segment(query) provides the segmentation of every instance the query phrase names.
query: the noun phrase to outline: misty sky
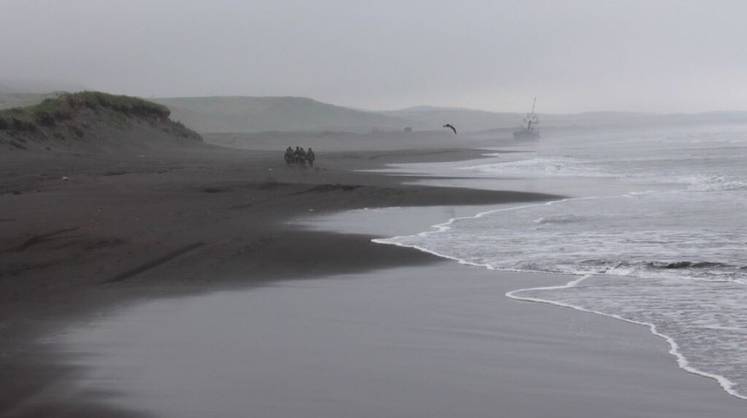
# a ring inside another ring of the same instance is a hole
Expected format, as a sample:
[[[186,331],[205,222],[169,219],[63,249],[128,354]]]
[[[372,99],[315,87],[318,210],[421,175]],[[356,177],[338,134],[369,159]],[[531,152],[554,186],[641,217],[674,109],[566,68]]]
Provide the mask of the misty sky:
[[[568,112],[602,110],[656,111],[747,110],[747,1],[707,0],[464,0],[460,1],[378,0],[0,0],[0,79],[30,79],[57,80],[106,91],[146,96],[258,95],[306,96],[337,104],[372,109],[390,109],[422,104],[469,107],[501,111],[525,111],[536,94],[541,112]]]

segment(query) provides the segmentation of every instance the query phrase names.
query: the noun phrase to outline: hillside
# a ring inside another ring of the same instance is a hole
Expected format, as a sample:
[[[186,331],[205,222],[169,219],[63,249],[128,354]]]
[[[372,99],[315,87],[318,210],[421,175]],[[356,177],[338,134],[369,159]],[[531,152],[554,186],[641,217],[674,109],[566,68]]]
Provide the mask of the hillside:
[[[170,110],[164,106],[133,97],[112,95],[98,92],[83,92],[72,94],[62,94],[57,97],[46,99],[37,105],[0,110],[0,151],[119,152],[152,150],[176,145],[203,142],[201,137],[181,124],[169,119]]]
[[[438,131],[446,123],[453,123],[460,132],[477,132],[499,130],[504,133],[522,125],[524,113],[494,112],[470,109],[422,106],[390,111],[369,111],[347,108],[320,102],[309,98],[291,97],[194,97],[190,98],[164,98],[153,100],[172,109],[172,118],[180,121],[202,133],[225,134],[256,134],[266,132],[330,132],[369,133],[373,131],[400,132],[407,127],[420,131]],[[621,112],[586,112],[571,114],[539,114],[543,130],[561,129],[633,128],[718,123],[747,123],[747,112],[713,112],[690,114],[668,114]]]
[[[173,112],[172,117],[201,132],[222,133],[233,133],[279,131],[339,131],[368,132],[375,129],[384,129],[401,130],[408,125],[408,121],[392,116],[347,108],[319,102],[309,98],[291,97],[197,97],[193,98],[163,98],[153,100],[170,108]]]
[[[476,132],[498,130],[503,132],[513,130],[522,124],[523,113],[493,112],[471,109],[422,106],[390,111],[367,111],[338,106],[300,97],[215,97],[160,98],[152,101],[171,110],[170,119],[181,122],[199,132],[219,134],[255,134],[271,132],[311,132],[322,133],[327,132],[370,133],[374,131],[399,132],[408,127],[418,131],[428,131],[441,130],[444,123],[452,123],[462,132]],[[571,114],[540,114],[542,129],[626,128],[717,123],[747,123],[747,112],[711,112],[691,114],[667,114],[620,112],[586,112]],[[0,91],[0,109],[32,105],[47,99],[59,97],[65,93],[50,93],[46,94],[7,92]]]

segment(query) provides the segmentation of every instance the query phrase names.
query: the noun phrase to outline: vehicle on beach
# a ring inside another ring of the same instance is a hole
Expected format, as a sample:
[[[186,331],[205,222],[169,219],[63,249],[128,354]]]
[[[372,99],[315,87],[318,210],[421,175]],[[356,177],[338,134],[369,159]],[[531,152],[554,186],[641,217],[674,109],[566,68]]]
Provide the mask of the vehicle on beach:
[[[295,150],[289,146],[286,150],[284,154],[284,159],[287,166],[296,165],[300,165],[304,167],[308,164],[308,166],[314,168],[315,154],[310,146],[306,152],[303,148],[297,146]]]
[[[513,132],[513,136],[515,140],[535,140],[540,138],[540,135],[538,127],[539,123],[539,119],[535,112],[536,100],[535,96],[533,103],[531,112],[526,114],[524,118],[524,126],[518,130]]]

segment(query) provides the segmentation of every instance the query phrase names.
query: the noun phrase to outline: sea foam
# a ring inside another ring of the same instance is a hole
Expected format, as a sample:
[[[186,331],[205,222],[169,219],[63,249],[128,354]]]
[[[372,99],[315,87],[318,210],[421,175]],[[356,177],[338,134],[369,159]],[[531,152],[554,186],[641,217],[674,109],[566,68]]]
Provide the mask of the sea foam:
[[[680,368],[716,380],[730,394],[744,399],[747,395],[747,282],[747,224],[744,220],[747,204],[747,128],[710,131],[703,129],[687,132],[675,131],[649,136],[624,135],[551,138],[542,140],[535,151],[522,150],[521,154],[495,155],[483,164],[471,163],[459,170],[479,177],[524,178],[537,190],[551,191],[561,183],[574,197],[545,203],[498,207],[470,217],[453,218],[419,234],[375,240],[375,242],[415,248],[462,263],[496,270],[546,272],[570,275],[573,279],[563,286],[514,290],[506,296],[521,300],[547,303],[591,312],[647,326],[651,332],[667,340]]]

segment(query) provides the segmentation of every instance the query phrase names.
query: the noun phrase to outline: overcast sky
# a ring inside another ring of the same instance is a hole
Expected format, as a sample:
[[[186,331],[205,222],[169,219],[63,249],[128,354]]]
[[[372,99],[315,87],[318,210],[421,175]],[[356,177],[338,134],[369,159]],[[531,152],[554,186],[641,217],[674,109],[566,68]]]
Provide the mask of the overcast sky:
[[[58,80],[106,91],[146,96],[258,95],[306,96],[337,104],[372,109],[389,109],[423,104],[468,107],[502,111],[525,111],[535,94],[541,112],[570,112],[599,110],[666,111],[747,110],[747,0],[463,0],[459,1],[411,0],[0,0],[0,79]]]

